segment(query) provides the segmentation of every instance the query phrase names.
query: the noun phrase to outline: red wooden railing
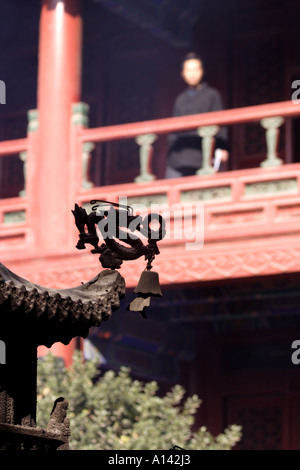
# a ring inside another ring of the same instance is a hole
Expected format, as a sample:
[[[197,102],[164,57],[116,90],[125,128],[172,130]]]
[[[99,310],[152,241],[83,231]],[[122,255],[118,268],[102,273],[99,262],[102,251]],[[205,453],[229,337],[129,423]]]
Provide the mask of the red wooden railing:
[[[5,246],[10,247],[10,248],[18,243],[25,238],[26,226],[26,216],[28,205],[26,198],[22,197],[13,197],[11,198],[5,198],[0,201],[0,220],[1,240],[3,245],[5,239]],[[13,140],[5,141],[0,142],[0,157],[1,157],[19,154],[22,152],[28,152],[30,147],[30,138],[22,138]],[[24,195],[25,197],[25,190]]]
[[[292,117],[300,116],[300,106],[290,101],[283,102],[246,107],[182,117],[173,117],[148,121],[123,124],[89,129],[84,125],[73,120],[70,135],[71,148],[70,165],[71,193],[70,200],[86,201],[89,197],[93,198],[105,192],[100,188],[83,189],[82,185],[83,175],[82,164],[83,144],[125,139],[151,134],[164,134],[172,132],[201,128],[211,126],[233,125],[243,123],[259,121],[268,118],[275,118],[265,128],[277,131],[284,118]],[[169,204],[181,202],[179,195],[184,188],[188,184],[187,190],[194,190],[208,187],[214,187],[213,181],[219,185],[221,175],[211,175],[210,179],[204,178],[192,177],[189,184],[185,178],[173,182],[169,180],[153,181],[149,184],[141,185],[134,183],[118,186],[120,192],[127,191],[127,195],[133,197],[152,195],[163,193],[167,195],[167,200]],[[28,197],[17,197],[13,198],[0,200],[0,224],[2,239],[7,239],[12,236],[24,233],[30,224],[28,214],[30,210]],[[34,163],[38,157],[37,153],[38,133],[38,132],[29,133],[27,138],[0,142],[0,157],[7,156],[27,151],[27,170],[28,180],[32,178]],[[113,195],[115,189],[106,187],[105,191]],[[8,223],[10,214],[15,218],[13,224]],[[279,172],[274,172],[272,177],[269,171],[270,177],[276,179]],[[257,171],[253,171],[253,179],[258,177]],[[263,169],[255,169],[263,175]],[[271,139],[276,140],[276,135],[272,134]],[[277,117],[282,118],[279,122],[275,122]],[[252,177],[249,173],[249,185]],[[23,221],[22,217],[24,212],[26,216]],[[270,167],[273,159],[269,159]],[[295,170],[299,171],[298,164]],[[270,150],[266,149],[267,155]],[[226,176],[224,172],[222,178]],[[32,198],[37,196],[32,194]]]
[[[16,154],[28,149],[29,145],[29,139],[27,138],[20,138],[22,139],[18,139],[5,141],[0,142],[0,157],[7,156],[12,154]]]
[[[202,148],[212,148],[213,135],[211,131],[212,127],[233,125],[252,122],[260,122],[266,131],[266,161],[262,162],[260,166],[279,166],[282,162],[277,156],[277,148],[279,137],[279,129],[285,118],[300,116],[300,104],[296,104],[290,101],[246,107],[180,117],[173,117],[154,120],[93,128],[89,129],[78,125],[73,135],[77,142],[77,152],[85,144],[89,143],[94,144],[100,142],[134,138],[140,146],[140,158],[141,174],[134,180],[138,182],[152,181],[153,177],[149,163],[152,152],[152,144],[158,134],[163,134],[194,129],[202,129],[203,139],[209,139],[211,144]],[[205,155],[203,150],[203,168],[199,170],[199,174],[209,174],[213,173],[211,166],[211,155]],[[151,136],[150,140],[137,139],[138,136]],[[89,175],[82,175],[82,180],[87,180]],[[145,163],[145,158],[149,160]]]
[[[192,115],[181,117],[173,117],[140,122],[130,123],[93,128],[88,128],[78,125],[72,126],[75,131],[72,135],[76,140],[79,146],[87,142],[91,142],[95,143],[100,142],[133,138],[141,135],[150,134],[163,134],[194,129],[202,127],[217,125],[218,126],[239,124],[249,122],[261,121],[262,119],[280,116],[281,118],[300,116],[300,104],[295,104],[291,101],[282,102],[245,107]],[[19,153],[29,149],[30,141],[28,137],[27,138],[4,141],[0,142],[0,157]],[[82,155],[78,155],[78,161]],[[79,147],[75,145],[77,151]]]
[[[159,134],[195,129],[201,127],[215,125],[221,126],[239,124],[248,122],[259,121],[264,118],[280,116],[285,117],[292,117],[300,115],[300,104],[295,104],[291,101],[284,101],[275,103],[252,106],[198,114],[181,117],[173,117],[147,121],[108,126],[88,129],[82,128],[78,130],[78,139],[82,142],[90,141],[95,142],[133,138],[139,135],[152,133]]]

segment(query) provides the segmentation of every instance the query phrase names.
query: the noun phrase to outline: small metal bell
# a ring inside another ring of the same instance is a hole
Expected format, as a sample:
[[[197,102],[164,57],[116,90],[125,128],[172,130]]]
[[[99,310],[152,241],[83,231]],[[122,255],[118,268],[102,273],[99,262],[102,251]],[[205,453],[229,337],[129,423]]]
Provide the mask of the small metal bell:
[[[137,286],[134,290],[134,293],[139,294],[143,296],[153,296],[157,297],[162,295],[161,289],[159,283],[159,277],[157,272],[149,270],[146,270],[142,272],[140,279]]]
[[[147,319],[147,314],[146,316],[145,310],[150,304],[151,297],[153,296],[157,297],[162,295],[161,289],[159,283],[159,277],[157,272],[148,270],[143,271],[137,286],[134,291],[138,296],[127,306],[127,310],[139,312],[141,316],[145,319]]]
[[[151,300],[150,296],[146,297],[141,296],[137,296],[127,307],[126,309],[132,311],[138,312],[144,319],[147,319],[147,314],[146,316],[145,310],[150,304],[150,300]]]

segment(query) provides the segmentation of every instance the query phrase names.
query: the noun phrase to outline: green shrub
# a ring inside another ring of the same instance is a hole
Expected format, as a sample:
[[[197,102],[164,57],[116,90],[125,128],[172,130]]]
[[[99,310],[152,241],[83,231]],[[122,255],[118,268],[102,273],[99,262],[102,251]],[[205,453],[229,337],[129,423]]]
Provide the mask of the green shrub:
[[[210,434],[204,426],[195,432],[191,430],[195,420],[195,415],[201,403],[200,399],[195,395],[184,400],[185,391],[182,386],[176,385],[163,397],[158,396],[158,384],[154,381],[146,383],[130,378],[130,369],[122,367],[118,373],[107,371],[100,379],[94,380],[98,373],[96,361],[82,361],[82,355],[76,351],[71,368],[67,369],[61,360],[49,353],[38,362],[38,390],[37,423],[40,427],[46,427],[54,400],[61,395],[69,401],[68,416],[71,428],[70,448],[76,450],[167,450],[176,445],[188,450],[216,449],[229,450],[241,439],[241,428],[236,425],[229,426],[223,433],[215,437]]]

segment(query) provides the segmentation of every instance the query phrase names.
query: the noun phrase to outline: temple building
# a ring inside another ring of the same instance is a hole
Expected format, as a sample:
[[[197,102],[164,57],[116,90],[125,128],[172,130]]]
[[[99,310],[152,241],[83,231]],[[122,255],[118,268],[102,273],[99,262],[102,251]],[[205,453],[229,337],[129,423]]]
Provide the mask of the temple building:
[[[300,450],[300,365],[292,345],[300,336],[300,61],[299,1],[295,0],[184,0],[41,0],[3,0],[1,4],[0,61],[0,261],[11,271],[32,283],[54,289],[71,288],[87,282],[100,272],[99,257],[75,248],[78,236],[72,212],[75,203],[91,210],[90,201],[126,202],[131,208],[142,204],[152,212],[163,211],[169,235],[158,243],[160,253],[153,262],[153,269],[158,272],[163,296],[152,300],[145,320],[137,313],[126,310],[126,300],[106,325],[91,328],[86,341],[74,339],[66,346],[56,342],[51,349],[69,365],[75,348],[81,347],[87,357],[98,357],[102,370],[128,366],[135,377],[142,380],[157,380],[164,391],[180,382],[190,395],[196,393],[203,401],[197,417],[197,424],[206,425],[212,434],[218,434],[229,424],[242,424],[243,437],[237,449]],[[172,117],[174,99],[185,87],[180,72],[182,59],[189,51],[197,51],[205,66],[205,80],[221,94],[225,110],[182,117]],[[165,180],[168,134],[197,128],[203,139],[203,166],[197,175]],[[229,159],[218,172],[212,167],[209,154],[217,126],[227,126],[229,134]],[[120,269],[130,298],[147,263],[140,258],[122,265]]]

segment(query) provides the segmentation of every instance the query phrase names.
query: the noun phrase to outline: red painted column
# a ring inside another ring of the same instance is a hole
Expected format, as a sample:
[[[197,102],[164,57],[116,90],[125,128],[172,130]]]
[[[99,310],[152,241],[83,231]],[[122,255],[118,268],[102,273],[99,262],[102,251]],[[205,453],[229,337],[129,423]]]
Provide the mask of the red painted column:
[[[38,357],[42,357],[51,352],[54,356],[59,357],[63,359],[66,367],[70,367],[72,363],[73,355],[78,346],[77,343],[77,338],[73,338],[68,345],[65,345],[59,342],[54,343],[52,347],[50,348],[45,347],[47,346],[39,346],[37,350]]]
[[[38,253],[44,254],[48,252],[57,254],[65,251],[72,243],[68,231],[69,223],[67,218],[72,217],[71,210],[74,204],[70,190],[70,129],[71,107],[72,103],[80,101],[81,79],[82,19],[80,13],[80,0],[42,0],[40,23],[38,85],[37,101],[39,114],[39,149],[35,172],[36,176],[35,186],[35,206],[36,222],[35,227],[37,244],[36,248]]]
[[[42,0],[40,23],[39,53],[37,105],[39,115],[38,142],[37,158],[34,164],[34,171],[35,177],[32,190],[34,194],[32,215],[33,214],[36,245],[36,254],[42,256],[48,253],[57,254],[67,252],[69,247],[74,248],[74,240],[70,235],[70,225],[74,224],[71,210],[74,205],[74,196],[71,192],[71,170],[70,133],[71,109],[72,103],[80,101],[81,88],[82,20],[80,13],[80,0]],[[70,365],[75,346],[75,339],[67,347],[57,342],[51,349],[52,353],[63,357],[67,366]]]

